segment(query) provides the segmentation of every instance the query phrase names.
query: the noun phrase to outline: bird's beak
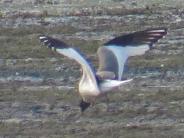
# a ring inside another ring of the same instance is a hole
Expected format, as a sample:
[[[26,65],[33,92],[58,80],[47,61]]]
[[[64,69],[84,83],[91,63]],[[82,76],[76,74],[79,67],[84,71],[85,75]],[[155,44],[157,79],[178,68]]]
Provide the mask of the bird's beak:
[[[79,105],[82,113],[83,112],[92,104],[87,102],[86,102],[82,100],[81,101]]]

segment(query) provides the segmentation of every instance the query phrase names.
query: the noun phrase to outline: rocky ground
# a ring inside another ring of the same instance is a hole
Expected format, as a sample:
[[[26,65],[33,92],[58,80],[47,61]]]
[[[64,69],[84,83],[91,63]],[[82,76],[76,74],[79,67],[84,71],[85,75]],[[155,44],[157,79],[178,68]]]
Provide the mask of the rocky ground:
[[[148,1],[142,0],[110,0],[92,1],[88,0],[84,1],[66,0],[36,0],[32,1],[28,0],[0,0],[0,7],[0,89],[0,137],[14,138],[45,137],[61,138],[79,137],[140,138],[169,138],[180,138],[184,137],[184,7],[182,0],[160,0],[156,1],[152,0]],[[60,56],[41,46],[37,38],[39,34],[45,34],[62,39],[73,46],[80,48],[93,62],[97,67],[98,63],[95,52],[99,46],[109,39],[122,34],[159,26],[163,26],[168,28],[168,35],[163,39],[157,43],[155,49],[138,58],[131,58],[126,65],[125,77],[134,78],[133,82],[107,95],[109,99],[104,98],[100,98],[94,106],[90,108],[82,115],[78,106],[80,98],[77,93],[77,83],[80,78],[80,67],[75,62]]]

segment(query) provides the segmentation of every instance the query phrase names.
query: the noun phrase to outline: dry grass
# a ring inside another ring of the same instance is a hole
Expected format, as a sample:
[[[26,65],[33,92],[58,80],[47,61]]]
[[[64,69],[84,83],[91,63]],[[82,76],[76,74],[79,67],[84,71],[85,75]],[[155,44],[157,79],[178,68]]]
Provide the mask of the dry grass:
[[[19,111],[29,111],[36,112],[30,116],[38,115],[37,119],[20,121],[16,119],[10,119],[0,123],[1,136],[6,136],[10,137],[17,136],[24,137],[28,136],[37,137],[52,137],[56,138],[61,136],[66,138],[81,137],[109,137],[117,137],[129,138],[133,137],[137,138],[140,137],[144,138],[148,137],[152,138],[183,137],[183,125],[179,123],[179,120],[182,120],[182,116],[184,111],[181,104],[183,100],[183,93],[178,91],[174,92],[166,91],[155,92],[133,91],[135,90],[114,93],[109,95],[110,99],[110,103],[100,101],[93,107],[89,109],[82,115],[81,115],[77,106],[78,100],[76,93],[72,91],[64,92],[53,89],[46,91],[23,91],[1,90],[1,102],[10,102],[14,101],[19,104],[17,107]],[[173,117],[178,119],[178,124],[172,123],[162,123],[163,120],[171,117]],[[115,107],[114,111],[104,110],[102,105],[105,105],[109,108]],[[66,104],[69,106],[67,110],[63,111],[61,110]],[[137,121],[143,116],[147,116],[147,119],[142,117],[142,121]],[[155,104],[156,108],[151,110],[151,107]],[[46,117],[45,113],[53,113],[47,116]],[[174,104],[169,101],[178,101]],[[145,94],[141,98],[140,94]],[[161,119],[161,122],[157,122],[157,120]],[[178,125],[180,126],[180,132],[178,129]],[[48,109],[46,105],[50,106]],[[128,102],[127,106],[124,105]]]
[[[169,88],[149,88],[147,83],[157,83],[167,81],[177,84],[177,81],[183,77],[181,76],[172,80],[162,80],[156,76],[147,81],[139,79],[129,86],[108,94],[109,102],[104,98],[98,99],[96,104],[88,109],[85,113],[81,114],[78,104],[80,100],[77,91],[77,85],[75,89],[67,90],[60,90],[55,87],[57,84],[51,81],[38,83],[10,81],[7,83],[0,83],[0,137],[5,137],[12,138],[16,137],[25,138],[35,137],[66,138],[94,138],[92,137],[101,138],[163,138],[182,138],[184,133],[183,117],[184,111],[184,96],[183,89]],[[149,27],[163,25],[163,17],[159,18],[155,21],[144,20],[140,19],[134,25],[134,20],[128,23],[121,21],[113,21],[107,22],[104,20],[95,21],[88,19],[89,22],[83,23],[91,29],[78,29],[70,24],[66,25],[62,25],[50,26],[45,20],[46,17],[58,16],[63,14],[79,16],[81,18],[87,15],[108,15],[112,16],[134,15],[140,15],[144,14],[149,17],[154,13],[160,14],[160,6],[154,5],[141,8],[136,8],[125,10],[123,6],[121,8],[116,2],[115,9],[105,5],[98,8],[87,8],[84,15],[81,15],[83,9],[78,5],[74,8],[78,10],[70,9],[68,13],[62,13],[57,6],[48,10],[43,6],[43,13],[40,14],[28,12],[20,13],[8,18],[41,18],[42,26],[38,26],[34,25],[25,27],[13,28],[0,28],[0,41],[1,45],[0,52],[0,58],[4,60],[0,65],[1,76],[9,76],[9,73],[15,75],[17,71],[21,75],[30,76],[34,75],[44,77],[45,81],[48,78],[63,77],[65,80],[58,85],[70,85],[74,87],[78,79],[72,80],[71,75],[75,78],[80,78],[79,67],[75,62],[61,58],[58,54],[55,54],[46,48],[42,48],[37,38],[38,34],[44,34],[56,36],[60,36],[68,43],[79,48],[86,53],[92,56],[103,42],[100,40],[86,40],[79,38],[66,39],[66,36],[73,36],[78,32],[89,31],[100,32],[107,31],[107,33],[112,31],[117,33],[128,32],[141,29],[140,26],[144,26]],[[183,54],[167,54],[171,51],[174,52],[182,48],[182,44],[173,45],[164,49],[159,48],[156,50],[167,51],[165,55],[158,53],[156,57],[149,53],[147,55],[137,58],[132,58],[127,62],[130,69],[146,70],[149,68],[158,70],[162,73],[168,70],[172,70],[183,69],[184,65],[184,59]],[[49,89],[37,90],[25,89],[25,86],[41,86],[49,86]],[[169,25],[173,28],[182,28],[182,23]],[[64,64],[64,68],[61,72],[54,69]],[[98,59],[91,56],[96,66]],[[54,61],[49,60],[53,57],[57,59]],[[163,10],[166,14],[168,7]],[[16,59],[15,64],[10,61]],[[2,16],[0,11],[0,18],[4,18]],[[96,26],[92,25],[96,22]],[[105,20],[112,20],[110,18]],[[76,65],[71,67],[74,63]],[[2,72],[6,73],[3,75]]]

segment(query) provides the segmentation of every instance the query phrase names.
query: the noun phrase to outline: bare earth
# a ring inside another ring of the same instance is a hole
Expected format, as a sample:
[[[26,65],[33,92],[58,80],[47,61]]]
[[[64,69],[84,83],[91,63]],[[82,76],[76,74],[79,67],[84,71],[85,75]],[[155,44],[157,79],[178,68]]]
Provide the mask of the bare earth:
[[[152,0],[148,1],[144,0],[103,0],[99,1],[83,0],[42,0],[25,0],[0,0],[0,107],[0,138],[36,138],[34,137],[49,138],[94,138],[163,138],[184,138],[184,4],[183,0]],[[154,27],[162,27],[168,27],[168,35],[156,44],[156,48],[140,57],[131,58],[126,65],[125,77],[130,78],[135,78],[133,82],[107,95],[108,99],[104,97],[98,100],[94,106],[88,109],[85,113],[81,114],[78,104],[80,99],[77,92],[77,84],[80,78],[80,68],[78,64],[47,49],[41,47],[37,37],[41,34],[45,34],[62,39],[73,46],[78,47],[83,50],[97,67],[98,63],[95,53],[96,49],[106,41],[116,36],[127,33]]]

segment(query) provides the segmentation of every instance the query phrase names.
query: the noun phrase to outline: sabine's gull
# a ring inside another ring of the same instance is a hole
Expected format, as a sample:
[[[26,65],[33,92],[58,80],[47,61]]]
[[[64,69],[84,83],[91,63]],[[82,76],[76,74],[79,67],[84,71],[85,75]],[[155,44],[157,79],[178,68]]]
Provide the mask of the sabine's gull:
[[[124,66],[128,58],[128,57],[142,55],[147,51],[155,47],[152,45],[160,39],[167,34],[167,29],[163,27],[159,27],[131,33],[117,37],[107,42],[102,46],[98,48],[97,53],[99,61],[99,67],[96,72],[94,68],[87,59],[84,54],[83,54],[77,49],[68,45],[62,41],[45,35],[40,35],[39,38],[41,42],[45,45],[58,53],[67,57],[74,60],[80,64],[83,72],[79,84],[78,90],[80,95],[82,99],[80,103],[80,107],[82,112],[88,108],[95,100],[99,96],[112,90],[122,85],[131,81],[132,79],[123,80],[123,74]]]

